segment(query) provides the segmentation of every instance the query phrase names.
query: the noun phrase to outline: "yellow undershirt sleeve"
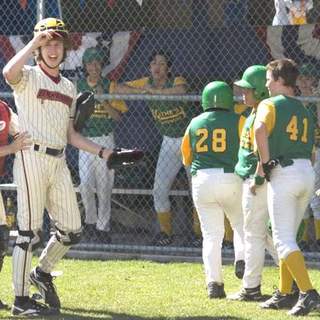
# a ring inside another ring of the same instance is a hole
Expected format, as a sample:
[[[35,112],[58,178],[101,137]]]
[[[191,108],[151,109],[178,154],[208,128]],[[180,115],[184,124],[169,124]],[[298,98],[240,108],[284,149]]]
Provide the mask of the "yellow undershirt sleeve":
[[[182,140],[181,146],[182,160],[184,165],[187,166],[191,165],[192,161],[192,152],[190,138],[189,131],[189,127],[188,127]]]
[[[276,119],[276,113],[274,103],[269,100],[264,100],[258,105],[257,112],[257,113],[255,121],[257,122],[261,122],[265,124],[269,135],[271,134],[274,128]]]

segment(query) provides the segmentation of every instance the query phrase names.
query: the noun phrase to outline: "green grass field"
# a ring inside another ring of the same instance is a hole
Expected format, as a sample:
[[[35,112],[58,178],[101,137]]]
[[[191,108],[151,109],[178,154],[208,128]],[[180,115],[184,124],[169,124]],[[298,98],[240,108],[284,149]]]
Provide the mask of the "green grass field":
[[[56,269],[63,271],[63,275],[55,280],[63,308],[59,317],[50,317],[50,319],[117,319],[121,320],[130,319],[187,319],[194,320],[217,319],[243,320],[248,319],[270,320],[279,319],[293,319],[286,315],[286,311],[271,311],[261,310],[256,303],[242,303],[225,300],[208,300],[206,293],[202,265],[198,263],[158,263],[146,261],[84,261],[67,259],[60,262]],[[2,299],[11,304],[13,298],[11,282],[11,257],[6,257],[4,268],[0,276],[0,295]],[[273,286],[277,285],[278,273],[275,267],[266,267],[264,272],[263,293],[270,294],[274,291]],[[233,293],[239,289],[241,282],[234,275],[232,265],[224,266],[225,287],[227,294]],[[320,271],[312,269],[311,274],[312,280],[316,288],[320,289]],[[0,319],[11,319],[10,311],[0,311]],[[314,319],[320,319],[320,314],[312,313],[307,318]]]

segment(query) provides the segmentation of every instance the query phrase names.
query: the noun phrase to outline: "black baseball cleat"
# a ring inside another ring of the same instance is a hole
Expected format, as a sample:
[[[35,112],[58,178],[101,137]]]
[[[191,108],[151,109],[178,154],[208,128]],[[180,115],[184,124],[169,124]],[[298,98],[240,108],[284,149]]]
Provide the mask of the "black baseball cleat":
[[[39,268],[35,268],[31,271],[30,276],[30,280],[31,284],[35,286],[39,291],[39,292],[47,305],[48,304],[51,308],[60,309],[61,307],[60,301],[58,296],[57,293],[56,288],[52,281],[53,279],[54,278],[50,274],[39,271]]]
[[[211,299],[221,299],[226,297],[226,294],[224,290],[224,284],[219,284],[216,282],[212,282],[208,283],[208,288],[207,286],[208,292],[208,297]]]
[[[245,301],[262,301],[263,299],[263,297],[261,293],[261,287],[259,284],[259,286],[252,288],[243,288],[238,292],[232,295],[230,295],[226,298],[230,300]]]
[[[173,240],[173,236],[170,236],[168,235],[164,232],[159,232],[155,237],[152,243],[153,245],[158,246],[167,246],[171,244],[172,244]]]
[[[244,274],[245,270],[245,261],[243,260],[238,260],[237,262],[236,260],[235,267],[235,274],[238,279],[243,279]]]
[[[270,299],[260,304],[259,306],[264,309],[291,309],[296,302],[296,298],[295,295],[291,294],[283,294],[278,290],[276,290]]]
[[[12,307],[12,315],[17,316],[26,316],[30,317],[47,316],[55,315],[59,314],[59,310],[51,308],[43,304],[29,298],[28,301],[22,304],[18,304],[15,302]]]
[[[308,314],[312,311],[317,309],[320,313],[320,297],[317,291],[313,289],[309,290],[305,293],[300,293],[298,301],[288,313],[289,315],[296,316],[303,316]]]

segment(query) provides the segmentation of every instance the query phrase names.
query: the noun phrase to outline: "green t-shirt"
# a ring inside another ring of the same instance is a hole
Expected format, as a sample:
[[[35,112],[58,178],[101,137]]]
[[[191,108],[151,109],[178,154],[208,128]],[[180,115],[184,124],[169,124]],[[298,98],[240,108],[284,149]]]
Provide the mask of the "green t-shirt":
[[[195,109],[189,104],[184,102],[156,101],[149,101],[148,105],[151,111],[152,115],[161,134],[166,136],[175,138],[183,136],[186,129],[190,121],[195,114]],[[164,87],[166,88],[170,88],[174,86],[174,80],[168,80]],[[153,86],[153,82],[151,78],[149,81],[150,85]]]
[[[269,150],[271,159],[282,157],[285,159],[310,159],[314,143],[314,122],[309,112],[300,101],[292,97],[281,95],[262,101],[271,111],[269,119],[274,119],[269,121],[274,123],[269,135]],[[258,108],[258,114],[260,111],[260,104]],[[267,127],[271,125],[269,124],[267,119]]]
[[[235,168],[235,173],[245,180],[247,178],[255,173],[258,160],[257,154],[254,153],[254,133],[253,128],[254,122],[256,115],[256,110],[252,108],[252,111],[245,121],[241,134],[240,141],[240,145],[238,153],[238,161]]]
[[[192,153],[191,175],[195,175],[198,169],[217,168],[224,168],[225,172],[234,172],[234,168],[237,161],[237,156],[239,141],[239,122],[240,116],[232,112],[224,111],[209,111],[203,113],[192,120],[186,132],[189,136]]]
[[[106,111],[103,105],[98,101],[96,101],[95,109],[94,112],[88,120],[87,119],[86,125],[82,132],[83,135],[87,137],[99,137],[103,135],[107,135],[113,131],[113,120]],[[81,79],[77,81],[77,91],[80,92],[87,91],[91,91],[97,93],[98,88],[101,88],[103,93],[108,93],[109,91],[110,81],[107,79],[103,79],[94,87],[90,87],[85,79]]]

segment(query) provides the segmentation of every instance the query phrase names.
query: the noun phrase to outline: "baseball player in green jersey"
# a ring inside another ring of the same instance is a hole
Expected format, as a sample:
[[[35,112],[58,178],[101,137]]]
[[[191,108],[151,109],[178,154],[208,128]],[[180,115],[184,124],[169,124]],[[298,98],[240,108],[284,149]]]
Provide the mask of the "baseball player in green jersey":
[[[95,240],[107,243],[111,243],[110,228],[111,206],[111,198],[114,179],[114,170],[109,170],[106,166],[105,161],[94,155],[80,150],[79,153],[79,172],[81,181],[80,188],[81,196],[85,210],[85,230],[84,234],[88,240]],[[125,104],[114,100],[110,103],[107,101],[100,102],[96,101],[95,109],[91,117],[87,120],[86,125],[82,132],[83,136],[88,137],[91,141],[111,149],[114,148],[114,140],[113,133],[114,121],[119,121],[123,112],[127,111]],[[83,64],[86,73],[86,77],[77,81],[77,92],[91,91],[97,94],[109,93],[115,85],[107,79],[101,77],[101,71],[103,67],[103,51],[94,47],[85,49],[82,59]],[[99,207],[97,211],[95,193],[96,193]]]
[[[238,161],[235,168],[235,173],[243,179],[242,207],[244,218],[244,224],[245,262],[245,271],[241,291],[228,297],[232,300],[249,301],[257,301],[262,299],[261,290],[261,280],[265,257],[266,247],[277,263],[277,255],[271,239],[267,233],[267,222],[269,218],[267,204],[267,187],[263,177],[255,175],[258,159],[254,149],[254,121],[256,116],[258,103],[269,96],[266,86],[266,67],[261,65],[254,65],[246,69],[240,81],[236,81],[234,84],[242,89],[243,100],[246,105],[252,109],[246,120],[241,134],[240,145],[238,155]]]
[[[313,122],[308,111],[299,100],[295,99],[295,89],[298,70],[296,63],[288,58],[271,61],[267,66],[267,80],[266,84],[271,97],[264,100],[259,104],[254,126],[255,130],[255,136],[261,164],[258,168],[259,174],[264,176],[268,181],[267,189],[268,207],[272,228],[273,239],[279,258],[280,279],[279,288],[270,299],[261,304],[262,308],[278,309],[283,308],[291,308],[288,314],[295,316],[305,315],[315,309],[320,310],[320,297],[317,291],[312,286],[303,256],[296,242],[296,235],[314,188],[315,176],[311,161],[314,139],[314,133]],[[299,289],[299,299],[293,307],[291,292],[294,279]]]
[[[313,96],[317,94],[316,90],[317,88],[319,75],[318,74],[315,66],[311,64],[303,64],[299,69],[299,76],[297,80],[297,85],[300,91],[301,95],[306,97]],[[320,120],[320,113],[319,104],[312,102],[304,102],[305,107],[310,111],[315,127],[315,160],[313,164],[316,176],[315,177],[315,190],[320,189],[320,130],[319,126]],[[315,236],[317,244],[320,250],[320,198],[313,194],[310,205],[314,219]],[[310,213],[310,209],[308,208],[305,213],[304,220],[306,228],[302,239],[299,243],[300,249],[308,251],[310,248],[308,242],[308,225]]]
[[[170,190],[176,176],[182,166],[180,147],[183,134],[193,115],[193,108],[181,102],[171,102],[149,101],[148,104],[156,124],[163,138],[156,169],[154,181],[153,195],[154,199],[154,205],[160,227],[160,233],[156,235],[153,244],[162,246],[171,244],[173,239],[172,234],[172,219],[171,206],[169,198]],[[137,93],[160,94],[185,94],[187,90],[187,84],[185,79],[180,76],[174,78],[171,74],[171,59],[168,53],[161,50],[158,50],[151,55],[149,68],[152,77],[146,77],[132,81],[117,85],[116,90],[119,93]],[[193,216],[194,220],[194,231],[200,236],[200,230],[196,211]],[[190,178],[189,169],[186,170],[189,180]]]
[[[224,82],[215,81],[208,84],[204,89],[202,95],[202,105],[204,112],[191,120],[183,138],[181,148],[184,165],[191,166],[193,200],[199,216],[203,240],[202,254],[205,270],[209,298],[222,298],[226,297],[222,272],[221,249],[224,233],[224,212],[228,218],[234,231],[235,261],[243,261],[244,257],[243,235],[243,217],[241,209],[241,190],[242,182],[241,178],[234,174],[234,168],[237,161],[237,155],[240,132],[245,118],[233,113],[233,96],[231,88]]]

